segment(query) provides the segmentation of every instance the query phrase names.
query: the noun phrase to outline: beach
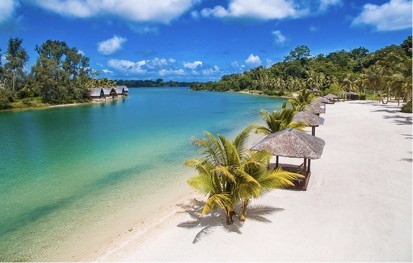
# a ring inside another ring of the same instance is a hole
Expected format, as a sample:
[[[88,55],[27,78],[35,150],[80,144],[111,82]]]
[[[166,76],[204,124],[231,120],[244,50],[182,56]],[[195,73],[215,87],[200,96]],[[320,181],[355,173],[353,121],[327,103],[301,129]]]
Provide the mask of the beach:
[[[82,254],[78,259],[88,261],[412,261],[412,114],[400,113],[400,107],[395,102],[384,105],[378,102],[366,101],[346,101],[327,106],[324,125],[316,128],[316,135],[326,141],[322,157],[311,162],[312,174],[306,191],[275,190],[260,198],[252,201],[246,222],[242,223],[236,219],[234,225],[227,226],[221,210],[202,218],[195,212],[205,197],[196,194],[185,184],[179,199],[172,200],[168,208],[160,212],[156,219],[145,225],[125,226],[126,231],[117,238],[102,244],[97,244],[98,249]],[[281,158],[281,162],[290,162],[288,158]]]

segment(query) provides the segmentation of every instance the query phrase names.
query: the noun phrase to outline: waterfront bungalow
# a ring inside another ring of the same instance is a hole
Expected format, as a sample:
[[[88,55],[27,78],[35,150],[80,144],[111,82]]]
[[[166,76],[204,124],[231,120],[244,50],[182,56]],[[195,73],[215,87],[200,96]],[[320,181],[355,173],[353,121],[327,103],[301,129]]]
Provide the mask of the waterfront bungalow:
[[[101,87],[93,88],[89,89],[88,96],[93,99],[105,99],[109,97],[115,98],[120,97],[124,97],[128,96],[128,88],[125,86],[117,86],[115,87],[108,87],[110,88],[105,87]]]
[[[129,91],[127,87],[128,86],[116,86],[115,89],[117,96],[125,97],[128,96],[128,91]]]
[[[89,89],[89,96],[93,99],[99,99],[104,98],[104,93],[102,88],[93,88]]]

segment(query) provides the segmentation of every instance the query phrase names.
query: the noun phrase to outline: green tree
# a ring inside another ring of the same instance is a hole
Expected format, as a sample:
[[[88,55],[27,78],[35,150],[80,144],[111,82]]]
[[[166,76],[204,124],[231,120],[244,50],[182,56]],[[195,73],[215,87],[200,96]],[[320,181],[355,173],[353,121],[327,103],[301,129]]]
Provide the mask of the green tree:
[[[307,105],[311,104],[311,103],[315,98],[314,94],[307,90],[306,89],[302,89],[300,93],[296,97],[289,99],[290,104],[291,104],[296,111],[299,111],[304,109]]]
[[[292,180],[298,177],[299,175],[279,170],[269,173],[265,171],[269,157],[268,153],[259,152],[251,154],[246,148],[246,143],[249,133],[254,128],[250,126],[245,129],[233,140],[228,139],[221,135],[215,136],[206,131],[206,138],[196,138],[192,141],[200,151],[202,158],[189,160],[185,161],[186,166],[194,167],[197,171],[199,175],[193,177],[188,180],[188,184],[195,189],[203,194],[207,195],[207,200],[200,214],[204,215],[218,208],[223,208],[225,212],[227,224],[233,224],[234,206],[238,201],[243,201],[243,207],[240,219],[245,220],[246,211],[249,199],[257,197],[264,191],[269,188],[282,187],[292,184]]]
[[[7,83],[9,83],[10,89],[14,91],[21,88],[23,86],[25,78],[24,67],[29,58],[29,57],[26,51],[22,46],[23,39],[17,38],[10,38],[8,42],[8,46],[6,54],[6,61],[8,61],[4,64],[5,76],[6,80],[7,78]]]
[[[265,110],[260,111],[261,118],[265,121],[265,126],[260,126],[256,127],[256,133],[261,133],[266,135],[290,128],[302,129],[302,128],[306,127],[305,124],[293,121],[294,116],[297,111],[293,108],[287,108],[285,103],[280,111],[274,111],[271,113]]]

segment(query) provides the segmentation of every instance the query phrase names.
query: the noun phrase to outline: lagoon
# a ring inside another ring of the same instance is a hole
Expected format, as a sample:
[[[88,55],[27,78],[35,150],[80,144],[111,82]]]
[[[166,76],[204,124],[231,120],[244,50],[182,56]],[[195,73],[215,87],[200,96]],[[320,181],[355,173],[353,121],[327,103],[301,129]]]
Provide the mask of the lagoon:
[[[171,201],[175,198],[180,188],[186,187],[185,180],[195,172],[181,166],[185,160],[196,156],[196,152],[189,140],[194,136],[201,137],[206,130],[232,137],[249,124],[259,122],[259,109],[273,110],[280,108],[284,100],[244,94],[191,91],[187,88],[131,88],[128,99],[111,101],[101,104],[18,112],[0,112],[0,261],[26,261],[63,260],[70,261],[79,250],[92,250],[95,244],[112,238],[132,225],[149,220],[161,213],[163,208],[174,205]]]

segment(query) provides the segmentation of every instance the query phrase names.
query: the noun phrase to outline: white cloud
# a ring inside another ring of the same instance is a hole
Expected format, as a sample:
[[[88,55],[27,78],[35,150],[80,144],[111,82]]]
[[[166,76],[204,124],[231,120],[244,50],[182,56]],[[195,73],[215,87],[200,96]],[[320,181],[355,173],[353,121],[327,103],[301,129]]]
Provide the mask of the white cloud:
[[[262,64],[262,63],[259,56],[257,55],[250,54],[248,58],[244,61],[247,65],[252,66],[258,66]]]
[[[142,60],[143,61],[134,62],[126,60],[124,60],[110,59],[108,62],[108,66],[114,69],[127,72],[136,73],[144,73],[147,71],[141,67],[146,66],[146,61]]]
[[[277,44],[284,44],[286,41],[286,37],[280,32],[282,31],[276,30],[271,33],[275,36],[275,40]]]
[[[340,0],[321,0],[320,2],[319,9],[320,11],[324,11],[328,9],[331,6],[342,5],[342,1]]]
[[[211,75],[219,72],[220,69],[219,68],[217,65],[214,65],[214,67],[206,69],[203,69],[202,72],[204,75]]]
[[[281,19],[289,17],[299,17],[306,14],[308,11],[304,9],[300,9],[293,1],[285,0],[231,0],[226,9],[222,6],[216,6],[213,8],[206,8],[201,10],[200,14],[205,17],[216,17],[221,18],[225,17],[244,18],[250,18],[262,20]]]
[[[182,69],[163,69],[159,70],[159,72],[160,77],[161,76],[172,75],[176,75],[181,76],[185,75],[185,71]]]
[[[119,37],[115,35],[113,38],[103,41],[98,43],[98,52],[105,55],[108,55],[113,53],[120,49],[121,49],[122,44],[128,39],[120,37]]]
[[[1,0],[0,3],[0,24],[4,22],[9,20],[13,15],[15,10],[18,5],[18,2],[14,0]]]
[[[185,62],[183,63],[184,67],[190,69],[194,70],[198,67],[202,66],[203,62],[202,64],[202,61],[195,61],[193,62]]]
[[[200,1],[194,0],[143,0],[139,1],[133,0],[33,0],[41,7],[62,15],[82,18],[105,15],[110,15],[119,17],[128,20],[138,22],[152,22],[169,23],[170,21],[179,17],[187,11],[194,5]]]
[[[110,74],[114,73],[114,72],[108,69],[103,69],[102,71],[106,74]]]
[[[363,10],[352,22],[352,26],[363,25],[370,25],[376,27],[376,31],[393,31],[398,30],[407,29],[412,27],[412,2],[407,0],[390,0],[389,2],[379,6],[374,4],[366,4],[363,6]]]

